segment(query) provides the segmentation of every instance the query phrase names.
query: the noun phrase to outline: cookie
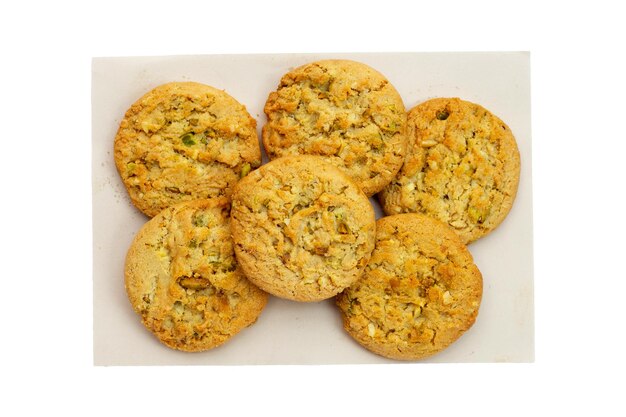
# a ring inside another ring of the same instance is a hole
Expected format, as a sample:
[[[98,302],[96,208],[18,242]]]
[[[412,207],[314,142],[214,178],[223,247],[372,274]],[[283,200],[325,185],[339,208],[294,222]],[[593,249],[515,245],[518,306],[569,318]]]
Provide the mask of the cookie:
[[[267,301],[267,294],[248,281],[237,264],[230,235],[229,201],[225,196],[180,203],[162,211],[143,226],[132,243],[127,255],[125,269],[125,281],[128,297],[135,311],[139,314],[144,325],[163,343],[171,348],[186,351],[203,351],[221,345],[243,329],[256,321]]]
[[[501,120],[480,105],[454,98],[440,98],[427,101],[410,110],[408,117],[408,129],[409,145],[405,162],[397,177],[378,196],[385,213],[389,215],[410,212],[423,213],[445,222],[457,232],[465,243],[469,243],[491,232],[503,221],[512,207],[517,191],[520,173],[520,159],[516,141],[509,127]]]
[[[293,156],[277,159],[252,172],[235,186],[232,197],[231,227],[237,259],[247,277],[262,289],[276,296],[297,301],[317,301],[329,298],[353,283],[360,277],[374,247],[375,231],[375,213],[367,197],[351,179],[333,166],[314,156]]]
[[[482,296],[482,277],[469,252],[458,236],[444,224],[425,215],[410,213],[380,218],[377,223],[376,247],[361,279],[337,296],[336,301],[343,317],[344,328],[356,341],[369,350],[379,355],[398,360],[417,360],[436,354],[458,339],[475,322]]]
[[[291,155],[306,154],[321,156],[327,162],[339,168],[356,182],[368,196],[375,194],[391,181],[401,167],[405,153],[407,140],[405,135],[406,117],[404,105],[399,94],[382,74],[362,63],[344,60],[325,60],[307,64],[296,69],[283,76],[276,91],[270,94],[264,109],[267,119],[262,135],[264,147],[270,159]]]
[[[117,169],[134,205],[151,218],[166,207],[180,202],[223,195],[229,196],[233,185],[244,175],[261,164],[261,157],[255,121],[240,103],[223,91],[196,82],[173,82],[156,87],[132,105],[121,122],[114,144],[114,156]]]

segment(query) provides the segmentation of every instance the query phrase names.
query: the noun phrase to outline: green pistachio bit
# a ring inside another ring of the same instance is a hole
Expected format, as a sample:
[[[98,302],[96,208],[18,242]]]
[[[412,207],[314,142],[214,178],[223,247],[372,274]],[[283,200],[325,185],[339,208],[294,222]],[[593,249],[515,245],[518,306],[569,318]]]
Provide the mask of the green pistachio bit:
[[[235,259],[230,258],[228,259],[223,260],[217,259],[213,260],[209,260],[210,265],[216,270],[224,271],[227,272],[231,272],[235,270],[237,265],[236,264],[234,260]]]
[[[189,242],[188,247],[193,248],[197,248],[197,243],[195,239],[193,239]]]
[[[209,143],[208,142],[207,138],[205,133],[197,133],[199,134],[195,134],[195,139],[197,139],[200,143],[205,144]]]
[[[341,267],[341,260],[336,258],[326,258],[330,260],[329,263],[330,266],[334,269],[340,269]]]
[[[208,222],[206,216],[200,215],[196,215],[192,220],[193,225],[197,227],[202,227],[207,226]]]
[[[132,173],[137,166],[134,162],[131,162],[127,164],[127,170],[129,174]]]
[[[476,223],[478,219],[480,216],[477,209],[473,207],[470,207],[468,210],[468,216],[472,222]]]
[[[369,143],[372,149],[379,150],[384,147],[384,143],[382,134],[379,131],[378,135],[370,137]]]
[[[391,133],[396,133],[400,131],[400,125],[395,121],[397,120],[392,120],[386,125],[384,125],[380,126],[381,130]]]
[[[472,222],[480,224],[482,224],[486,218],[486,211],[482,211],[474,207],[469,207],[468,212],[468,216]]]
[[[189,132],[184,134],[180,137],[184,145],[189,146],[195,145],[196,143],[196,141],[194,139],[194,134],[191,132]]]
[[[436,115],[437,119],[440,120],[446,120],[449,116],[449,112],[445,110],[441,111],[438,111]]]
[[[241,170],[240,177],[241,178],[245,177],[251,170],[251,166],[249,163],[245,163],[247,164],[244,164]]]

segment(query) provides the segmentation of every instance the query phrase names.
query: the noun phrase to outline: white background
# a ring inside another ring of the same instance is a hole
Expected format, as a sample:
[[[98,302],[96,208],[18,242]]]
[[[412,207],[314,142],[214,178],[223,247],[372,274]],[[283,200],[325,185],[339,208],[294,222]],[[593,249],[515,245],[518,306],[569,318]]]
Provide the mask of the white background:
[[[0,103],[3,241],[2,252],[2,395],[1,414],[182,415],[264,413],[295,415],[367,414],[508,415],[566,414],[623,415],[624,336],[624,223],[623,208],[625,134],[622,125],[626,92],[623,14],[609,2],[597,1],[586,7],[571,1],[560,6],[527,2],[507,7],[505,2],[430,2],[408,7],[402,2],[345,2],[320,0],[297,5],[293,2],[214,3],[109,1],[93,7],[86,2],[20,2],[18,6],[1,6],[0,23],[2,99]],[[96,368],[92,366],[90,115],[90,65],[92,56],[278,52],[531,50],[536,329],[536,364],[311,366]]]

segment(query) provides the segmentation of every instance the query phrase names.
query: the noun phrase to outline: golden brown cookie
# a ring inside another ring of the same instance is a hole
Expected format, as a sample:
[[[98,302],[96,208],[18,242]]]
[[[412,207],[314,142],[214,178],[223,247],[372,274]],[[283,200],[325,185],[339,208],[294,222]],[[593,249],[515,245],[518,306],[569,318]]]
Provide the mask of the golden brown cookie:
[[[186,351],[201,351],[210,349],[222,344],[244,328],[254,323],[267,302],[267,294],[248,281],[237,264],[230,235],[229,201],[225,196],[209,199],[180,203],[164,210],[144,225],[135,238],[127,254],[125,270],[125,282],[129,299],[134,309],[141,317],[143,324],[163,343],[171,348]]]
[[[307,64],[296,69],[283,76],[276,92],[270,94],[264,109],[268,120],[263,129],[263,141],[265,149],[270,159],[289,155],[306,154],[321,156],[329,163],[339,168],[356,182],[368,196],[375,194],[391,181],[402,165],[407,143],[405,132],[406,120],[405,109],[400,95],[382,74],[362,63],[344,60],[325,60]]]
[[[367,197],[351,179],[321,158],[312,156],[294,156],[277,159],[263,166],[243,179],[235,186],[232,197],[231,227],[237,259],[243,270],[250,280],[269,293],[284,298],[300,301],[316,301],[330,298],[354,282],[360,277],[374,247],[375,229],[375,218],[374,211]]]
[[[477,315],[482,295],[482,277],[470,253],[457,235],[443,223],[421,214],[400,214],[379,219],[377,223],[376,247],[361,279],[338,295],[336,300],[343,316],[345,330],[359,343],[374,353],[393,359],[416,360],[430,356],[446,348],[472,326]]]
[[[115,163],[134,205],[148,216],[153,216],[163,209],[179,202],[230,194],[232,186],[252,169],[260,165],[261,159],[255,120],[249,115],[244,106],[226,93],[209,86],[193,82],[173,82],[156,87],[131,106],[121,123],[114,143]]]
[[[513,204],[518,187],[520,171],[520,157],[515,139],[509,127],[501,120],[480,105],[454,98],[440,98],[427,101],[413,108],[408,115],[408,129],[409,145],[405,162],[397,177],[378,195],[386,215],[410,212],[423,213],[445,222],[457,232],[465,243],[469,243],[485,235],[497,227],[508,214]]]

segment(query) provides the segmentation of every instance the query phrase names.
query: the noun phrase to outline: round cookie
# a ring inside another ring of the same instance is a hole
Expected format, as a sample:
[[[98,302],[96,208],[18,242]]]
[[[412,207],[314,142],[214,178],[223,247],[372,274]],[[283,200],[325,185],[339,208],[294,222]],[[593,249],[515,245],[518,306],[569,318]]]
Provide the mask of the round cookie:
[[[406,149],[406,118],[405,107],[399,94],[383,75],[365,64],[344,60],[324,60],[301,66],[283,76],[277,90],[269,95],[264,110],[268,120],[263,129],[263,144],[270,159],[289,155],[306,154],[321,156],[329,163],[339,168],[356,182],[368,196],[375,194],[392,180],[402,165]]]
[[[117,169],[129,193],[132,203],[146,215],[153,216],[163,209],[179,202],[230,194],[232,186],[252,169],[261,165],[260,148],[256,131],[256,121],[250,116],[245,107],[223,91],[196,82],[173,82],[156,87],[132,105],[121,122],[114,142],[114,156]]]
[[[386,215],[408,212],[417,212],[426,214],[446,223],[457,232],[465,243],[469,243],[487,234],[498,226],[508,214],[513,204],[517,191],[520,172],[520,157],[515,139],[509,127],[501,120],[479,105],[455,98],[440,98],[427,101],[410,110],[408,117],[408,129],[409,145],[405,162],[397,177],[378,195]]]
[[[379,355],[398,360],[416,360],[436,354],[450,345],[472,326],[477,315],[482,295],[482,277],[469,252],[458,236],[444,224],[424,215],[410,213],[384,217],[377,221],[376,247],[361,279],[337,296],[336,301],[343,315],[344,328],[356,341],[369,350]]]
[[[254,323],[267,302],[267,295],[247,280],[236,262],[230,232],[229,201],[225,196],[211,199],[180,203],[162,211],[143,226],[135,238],[127,254],[125,269],[125,283],[128,296],[133,308],[141,317],[143,324],[163,343],[171,348],[186,351],[201,351],[210,349],[222,344],[244,328]]]
[[[231,228],[237,259],[243,270],[250,280],[264,290],[279,297],[300,301],[317,301],[329,298],[353,283],[360,277],[374,247],[375,231],[375,213],[367,197],[346,175],[320,158],[312,156],[293,156],[277,159],[263,166],[243,179],[235,186],[232,197]]]

